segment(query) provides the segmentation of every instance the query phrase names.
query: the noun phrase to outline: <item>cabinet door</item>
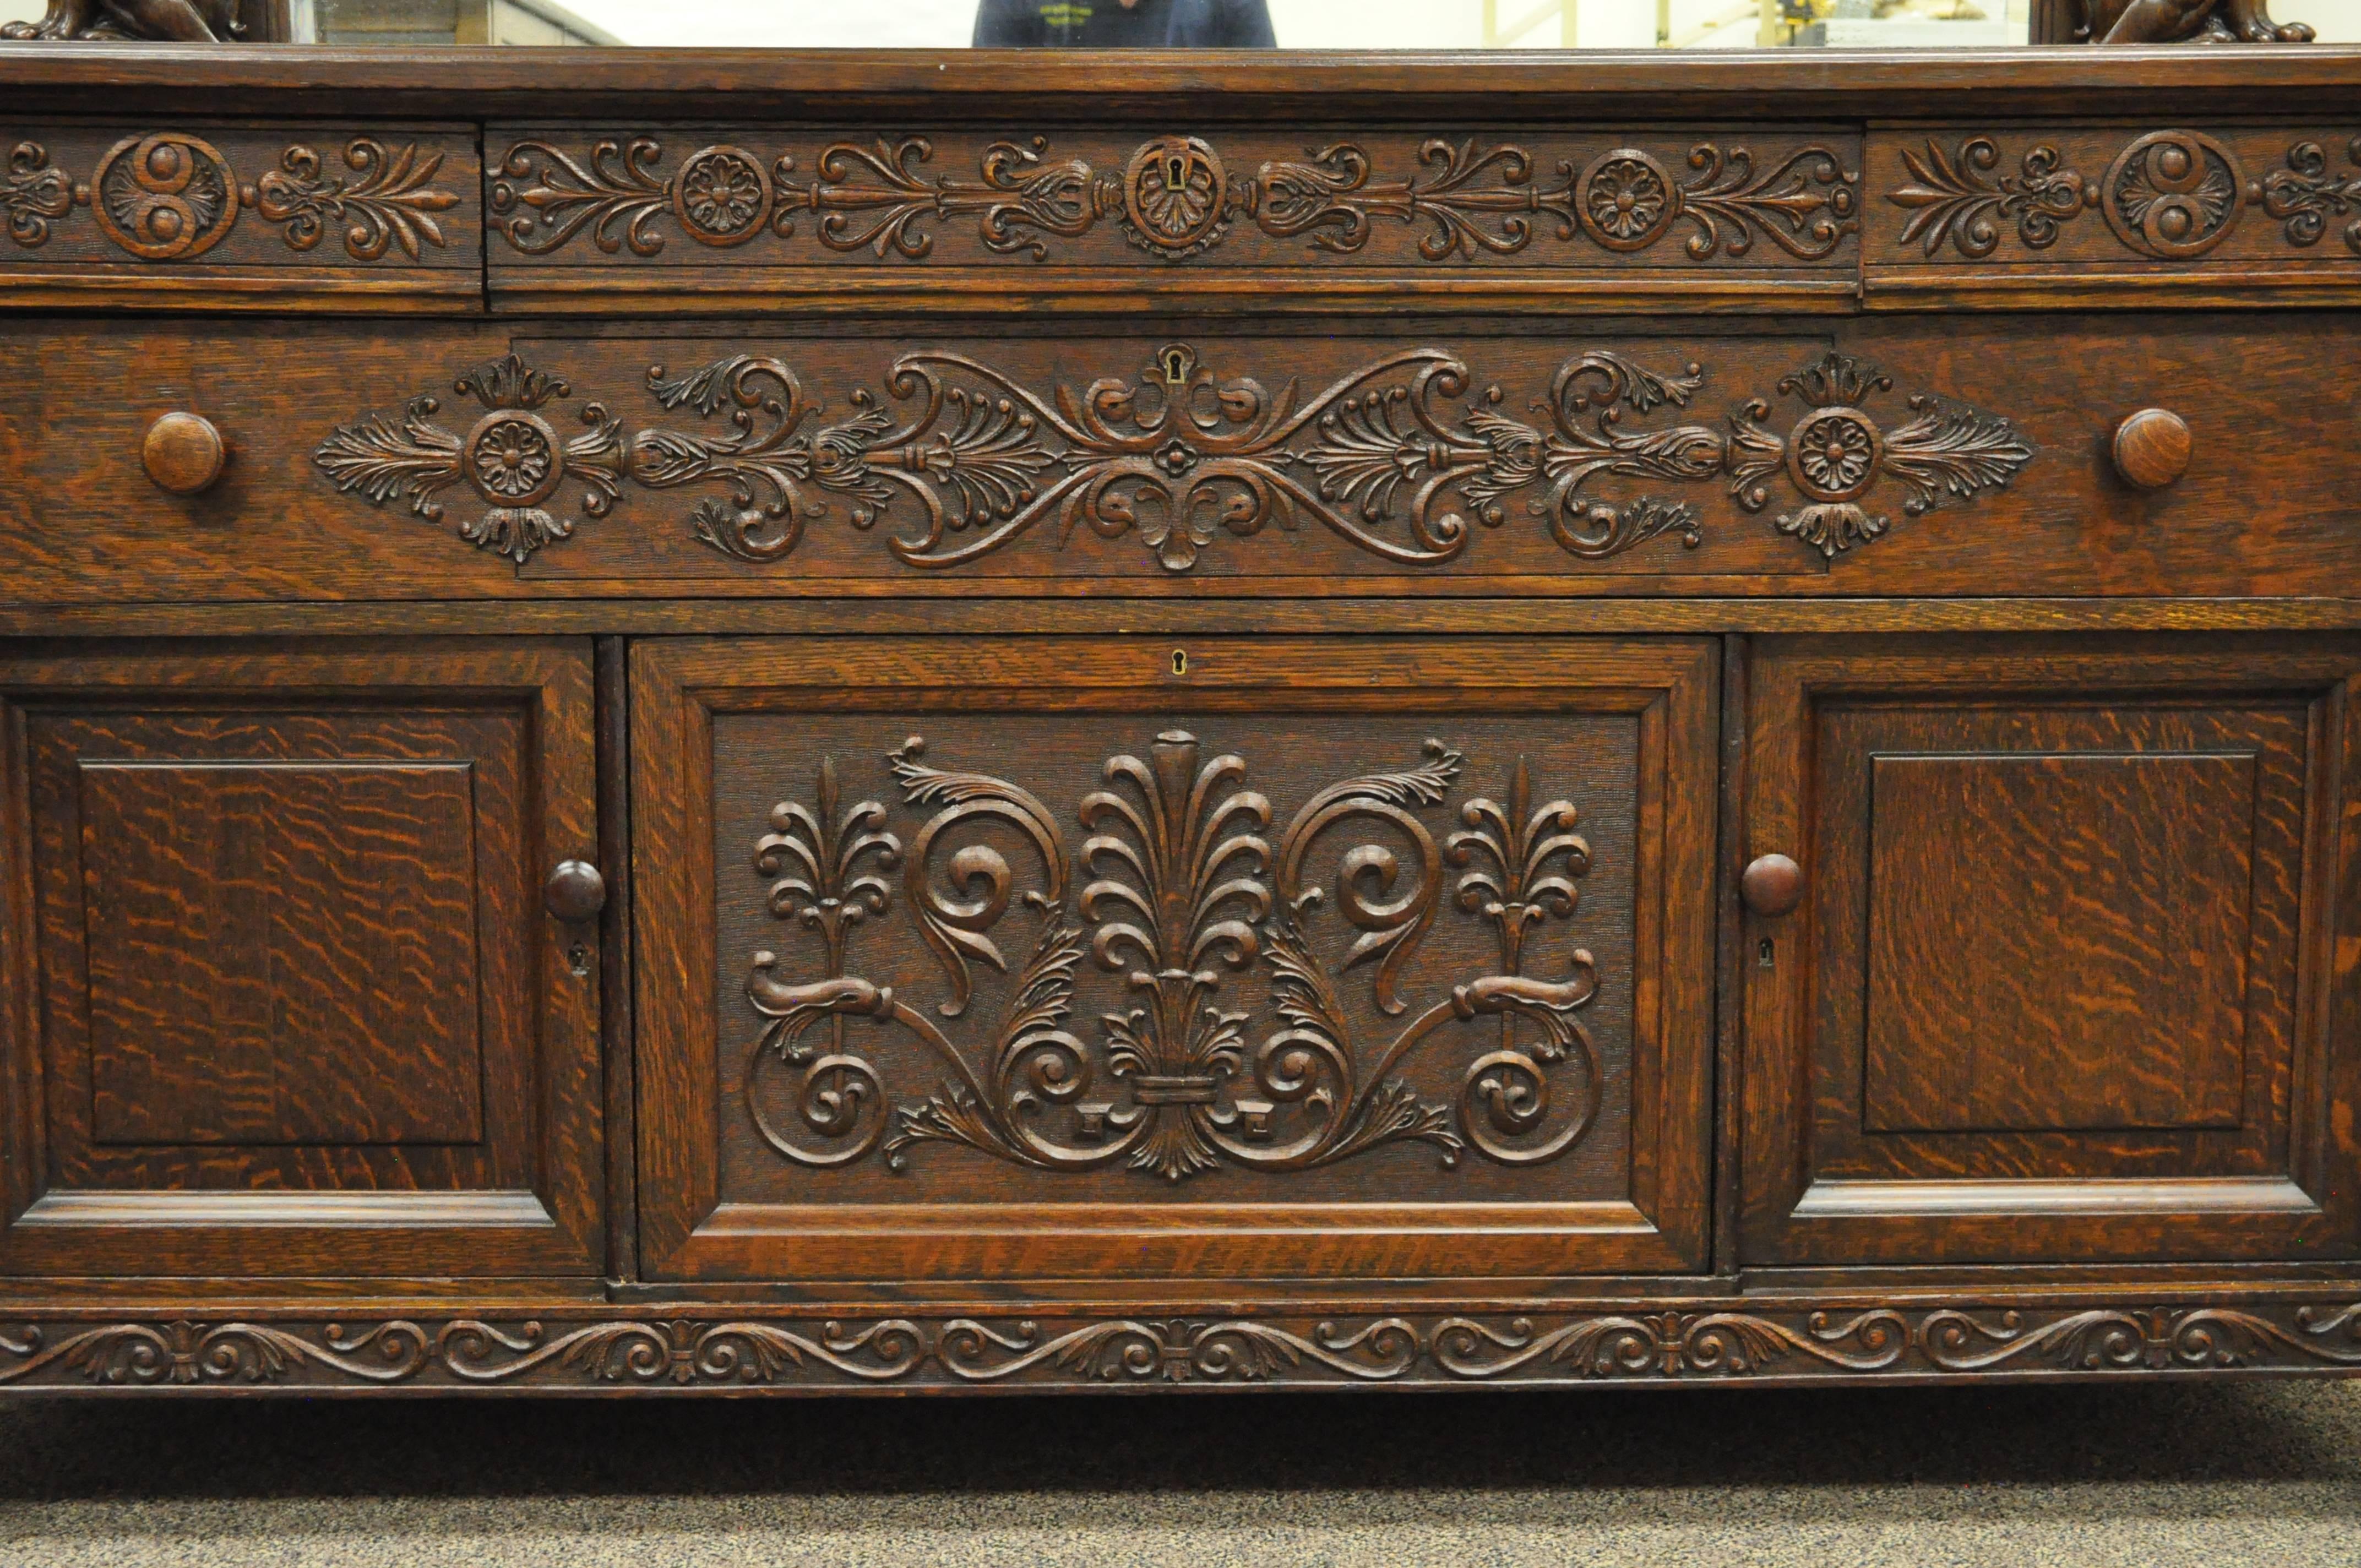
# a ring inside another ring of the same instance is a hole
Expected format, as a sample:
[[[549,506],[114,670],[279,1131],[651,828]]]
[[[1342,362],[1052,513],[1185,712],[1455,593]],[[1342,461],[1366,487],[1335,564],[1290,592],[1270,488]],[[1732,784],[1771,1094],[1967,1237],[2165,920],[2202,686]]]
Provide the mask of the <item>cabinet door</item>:
[[[1402,1280],[1698,1268],[1704,1258],[1708,1177],[1716,650],[1705,641],[1011,639],[994,641],[788,639],[641,643],[632,662],[643,1258],[655,1277],[903,1282],[1186,1279]]]
[[[597,930],[546,913],[542,884],[555,861],[595,854],[591,674],[584,644],[518,642],[391,644],[328,652],[166,646],[23,653],[0,659],[7,736],[5,834],[8,1148],[0,1264],[14,1274],[394,1275],[595,1273],[600,1261]]]
[[[1746,1251],[1753,1262],[2250,1260],[2353,1255],[2356,1234],[2354,1049],[2356,721],[2351,694],[2361,649],[2330,638],[2293,644],[2214,638],[2102,642],[1793,639],[1760,644],[1749,721],[1748,854],[1789,854],[1804,866],[1802,903],[1790,914],[1748,916],[1744,1144]]]

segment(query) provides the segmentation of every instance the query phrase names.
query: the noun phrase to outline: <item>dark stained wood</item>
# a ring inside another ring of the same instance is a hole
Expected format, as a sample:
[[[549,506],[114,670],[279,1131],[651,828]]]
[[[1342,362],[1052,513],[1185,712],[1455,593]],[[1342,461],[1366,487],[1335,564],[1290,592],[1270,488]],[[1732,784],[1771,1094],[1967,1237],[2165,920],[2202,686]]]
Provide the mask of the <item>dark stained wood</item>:
[[[2350,646],[2220,643],[2202,654],[2168,646],[1771,641],[1757,663],[1749,841],[1808,845],[1806,902],[1797,915],[1752,926],[1786,956],[1750,973],[1746,1201],[1749,1256],[1764,1262],[2345,1256],[2361,1248],[2349,1190],[2322,1175],[2346,1159],[2351,1068],[2332,1055],[2323,1006],[2348,983],[2324,968],[2330,941],[2356,917],[2330,894],[2352,847],[2334,827],[2348,803]]]
[[[1675,976],[1701,972],[1709,950],[1714,649],[1705,642],[1527,641],[1510,659],[1469,643],[1009,640],[957,649],[921,642],[652,641],[635,653],[633,780],[639,838],[642,1242],[653,1277],[871,1280],[1324,1277],[1334,1280],[1700,1266],[1703,1260],[1709,997]],[[995,1036],[1019,996],[1069,1035]],[[1026,911],[1027,892],[1049,898],[1057,920]]]
[[[1790,913],[1801,901],[1804,887],[1802,871],[1791,857],[1775,852],[1758,856],[1747,863],[1740,883],[1746,907],[1756,916],[1773,917]]]
[[[2117,425],[2109,447],[2116,471],[2126,483],[2142,489],[2158,489],[2173,483],[2187,472],[2194,449],[2193,436],[2184,419],[2168,410],[2145,409],[2128,416]]]
[[[364,302],[380,310],[465,312],[480,305],[482,169],[472,126],[378,127],[353,124],[259,126],[176,117],[170,122],[0,123],[0,144],[12,148],[4,186],[10,223],[0,247],[0,281],[14,304],[65,306],[133,301],[278,311]],[[49,46],[0,45],[0,50],[45,52]]]
[[[173,411],[161,416],[150,426],[142,446],[142,462],[149,477],[161,488],[181,497],[203,492],[218,478],[227,454],[217,428],[201,416]]]
[[[13,1169],[0,1263],[10,1273],[562,1273],[592,1268],[600,1223],[596,994],[568,962],[566,944],[590,939],[539,914],[543,855],[594,840],[588,660],[579,644],[405,644],[335,652],[157,645],[22,652],[0,663],[0,685],[18,749],[5,795],[33,927],[9,981],[38,1006],[15,1038],[16,1114],[31,1160]]]
[[[128,94],[157,112],[220,115],[226,99],[276,115],[345,116],[359,95],[382,117],[479,116],[492,120],[633,116],[651,122],[711,123],[721,104],[744,123],[832,123],[878,113],[928,115],[931,124],[1002,124],[1032,117],[1064,123],[1106,116],[1111,104],[1132,124],[1191,116],[1225,124],[1334,124],[1381,104],[1389,115],[1434,123],[1582,124],[1612,115],[1651,120],[2005,117],[2167,114],[2176,123],[2203,115],[2352,113],[2361,103],[2353,47],[1968,49],[1900,53],[1833,50],[1612,52],[1576,58],[1537,51],[1092,51],[886,50],[569,49],[565,56],[500,49],[357,49],[38,44],[3,53],[23,113],[83,113]]]
[[[2361,855],[2354,847],[2361,595],[2339,334],[2361,292],[2361,52],[2327,47],[1640,57],[254,50],[5,44],[0,296],[0,1389],[963,1389],[1127,1386],[2063,1377],[2360,1369]],[[1791,856],[1797,906],[1747,908],[1750,862]],[[132,200],[140,172],[200,185],[181,208]]]
[[[68,347],[28,319],[0,338],[0,455],[30,481],[0,494],[0,564],[18,602],[1003,594],[1562,595],[1686,597],[2344,595],[2350,587],[2355,448],[2314,442],[2318,337],[2301,319],[2186,314],[1876,319],[1833,334],[1681,326],[1353,332],[927,335],[517,338],[489,329],[275,324],[267,335],[182,323],[78,326]],[[1164,348],[1185,350],[1196,399],[1239,390],[1215,432],[1121,451],[1118,430],[1054,429],[1055,397],[1111,380],[1155,426]],[[126,495],[155,496],[137,455],[156,416],[176,407],[211,419],[239,455],[206,493],[129,510]],[[2155,494],[2125,486],[2106,452],[2119,421],[2167,394],[2191,421],[2198,454],[2183,479]],[[953,393],[1010,401],[1012,450],[974,497],[906,456],[958,430]],[[561,454],[558,484],[520,508],[479,465],[510,422]],[[1380,396],[1396,427],[1366,438],[1309,425],[1283,438],[1278,409],[1292,386],[1295,409]],[[1838,422],[1865,445],[1866,482],[1799,480],[1796,463]],[[1582,368],[1610,354],[1652,378],[1698,378],[1678,408],[1639,378]],[[823,483],[799,454],[825,440],[862,464]],[[402,431],[408,399],[436,400],[422,433]],[[258,352],[275,367],[263,381],[240,370]],[[1612,440],[1646,440],[1639,455],[1602,450]],[[927,414],[928,377],[947,401]]]

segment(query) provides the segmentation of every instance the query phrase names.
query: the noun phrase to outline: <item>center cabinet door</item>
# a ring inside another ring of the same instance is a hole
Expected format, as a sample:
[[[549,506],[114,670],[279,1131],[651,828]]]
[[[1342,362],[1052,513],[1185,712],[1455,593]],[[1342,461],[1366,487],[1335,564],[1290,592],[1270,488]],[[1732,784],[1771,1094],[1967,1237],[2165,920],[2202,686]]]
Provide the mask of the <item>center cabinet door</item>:
[[[1707,1253],[1718,657],[1701,640],[844,639],[649,641],[632,656],[643,1257],[652,1277],[815,1282],[1492,1279],[1700,1269]]]

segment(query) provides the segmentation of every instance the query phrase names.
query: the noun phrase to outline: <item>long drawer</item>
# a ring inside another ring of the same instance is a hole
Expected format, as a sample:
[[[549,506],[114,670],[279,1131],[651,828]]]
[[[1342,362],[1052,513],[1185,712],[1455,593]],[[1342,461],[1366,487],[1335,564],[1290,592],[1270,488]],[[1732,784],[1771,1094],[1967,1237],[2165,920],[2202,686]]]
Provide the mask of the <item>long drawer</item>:
[[[17,321],[0,343],[0,591],[15,602],[1122,592],[1995,596],[2346,594],[2361,528],[2350,402],[2324,392],[2317,318],[2174,314],[1890,319],[1766,327],[1553,320],[1275,332],[1166,322],[1120,334],[1044,324],[993,330],[910,324],[807,330],[412,326]]]

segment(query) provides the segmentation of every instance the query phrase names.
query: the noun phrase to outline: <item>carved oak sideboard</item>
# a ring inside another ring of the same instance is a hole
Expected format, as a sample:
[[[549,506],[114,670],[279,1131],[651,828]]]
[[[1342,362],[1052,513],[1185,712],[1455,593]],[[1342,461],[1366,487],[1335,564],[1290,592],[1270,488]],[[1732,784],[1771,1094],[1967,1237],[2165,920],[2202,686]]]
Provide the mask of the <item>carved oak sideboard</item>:
[[[400,52],[43,42],[0,45],[0,1388],[50,1391],[819,1390],[2118,1377],[2348,1372],[2361,1365],[2361,462],[2352,345],[2361,294],[2361,54],[2337,48],[1474,59]]]

